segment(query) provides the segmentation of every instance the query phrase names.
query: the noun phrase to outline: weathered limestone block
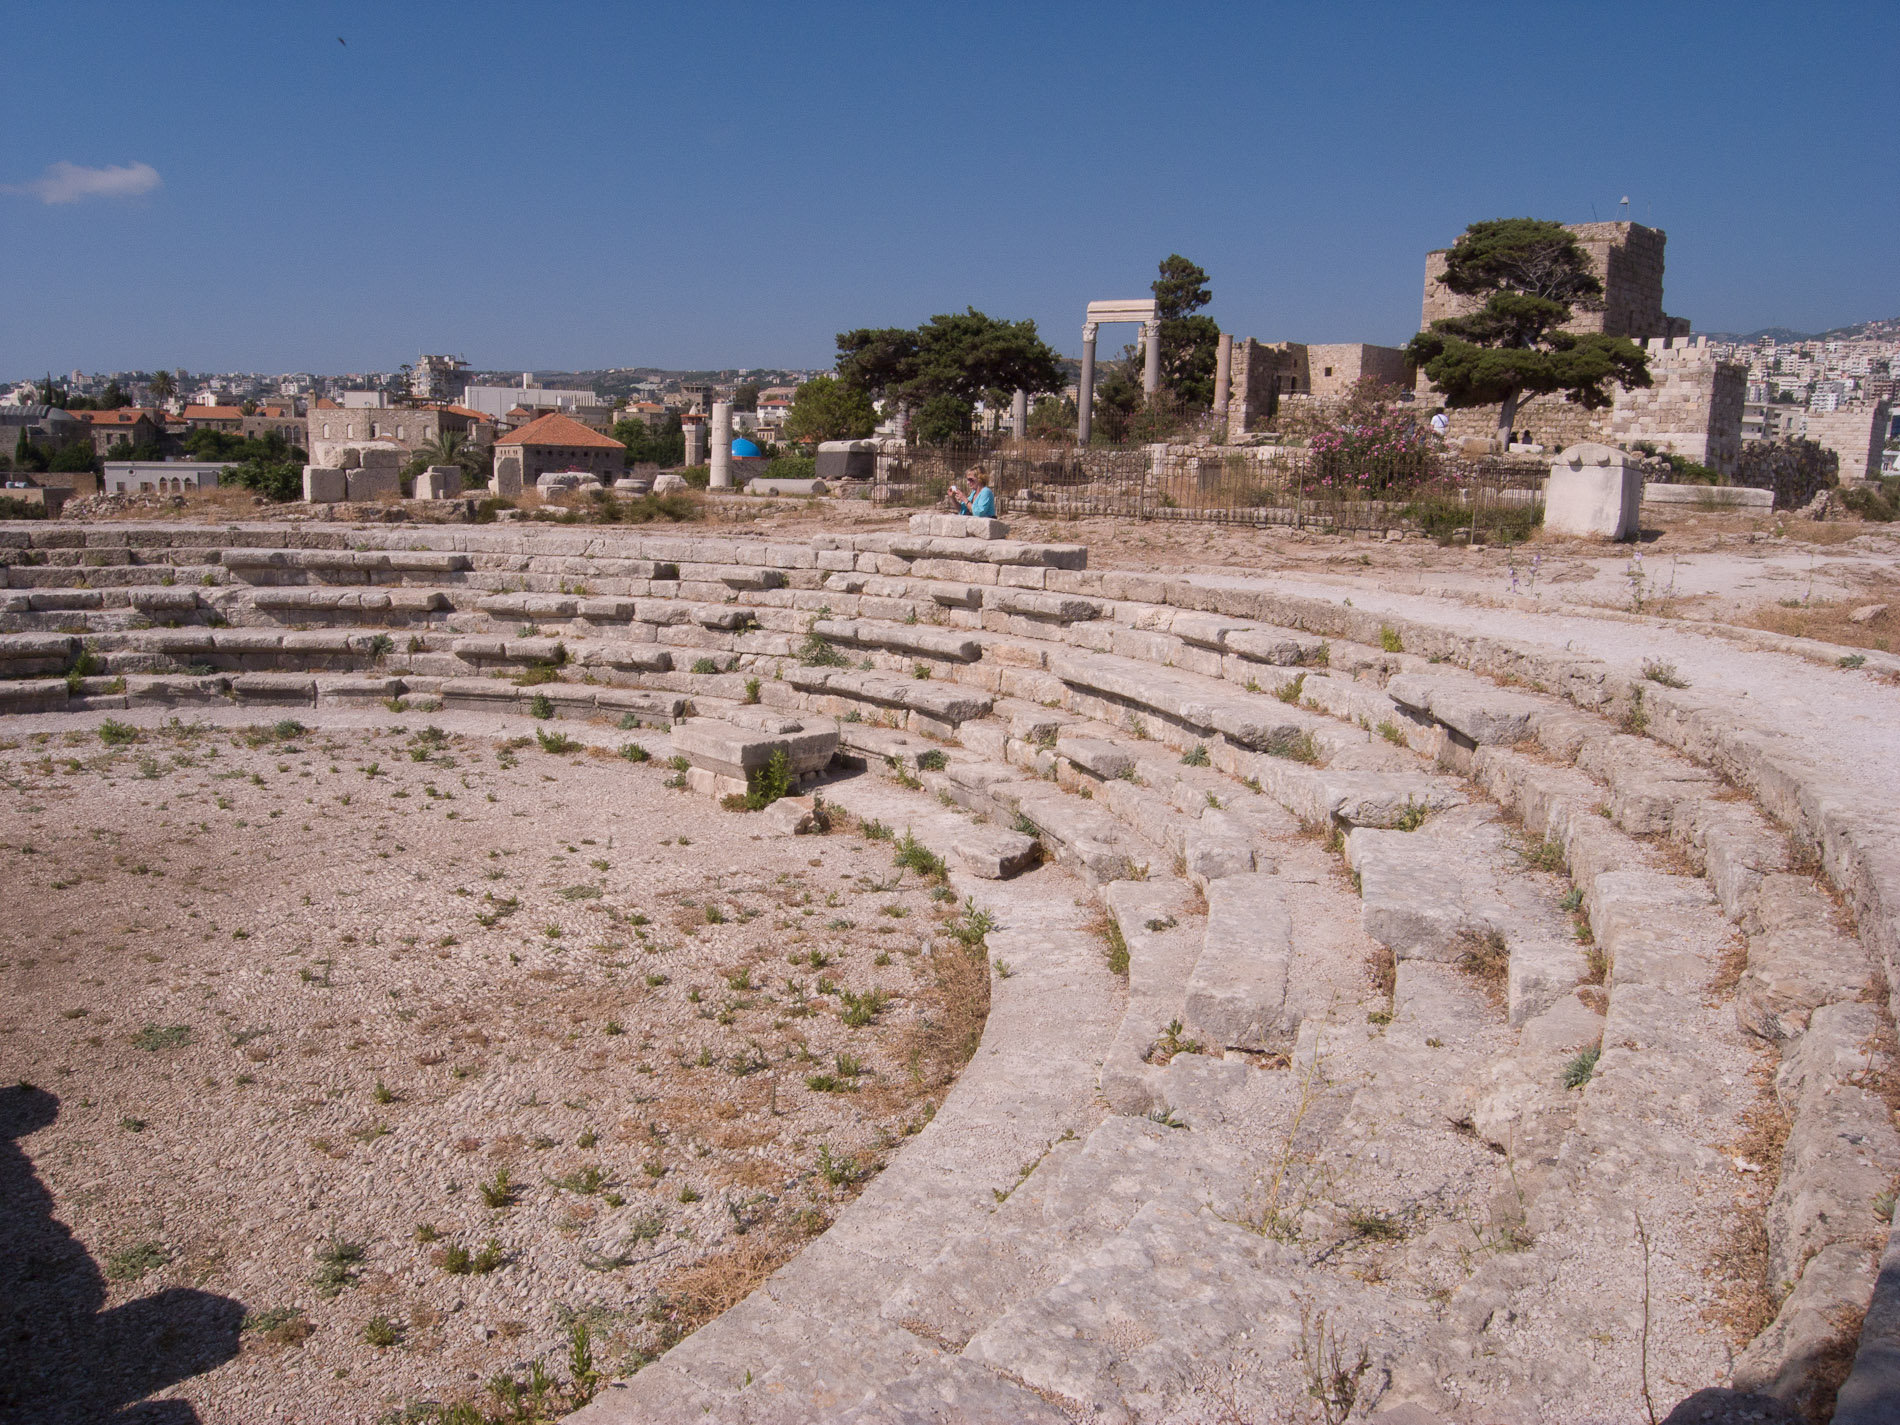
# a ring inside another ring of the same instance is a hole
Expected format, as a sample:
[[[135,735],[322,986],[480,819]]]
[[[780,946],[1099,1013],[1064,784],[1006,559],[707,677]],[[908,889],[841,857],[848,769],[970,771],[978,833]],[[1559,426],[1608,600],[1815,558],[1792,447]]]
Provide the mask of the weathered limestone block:
[[[1204,811],[1199,820],[1186,833],[1183,852],[1187,876],[1205,891],[1209,882],[1229,877],[1249,874],[1256,870],[1254,836],[1243,821],[1231,813],[1210,808]]]
[[[705,575],[693,574],[694,578],[708,578],[736,591],[769,590],[783,587],[785,580],[783,572],[777,568],[729,565],[709,570]]]
[[[1475,745],[1511,745],[1530,736],[1535,719],[1545,710],[1545,705],[1530,697],[1503,689],[1473,686],[1417,674],[1404,674],[1389,679],[1385,693],[1401,706],[1438,721]]]
[[[454,498],[460,495],[462,490],[462,472],[459,466],[429,466],[416,478],[413,497],[424,500],[433,500]]]
[[[1462,880],[1448,863],[1448,845],[1439,839],[1417,833],[1359,827],[1346,838],[1345,857],[1360,878],[1363,926],[1368,934],[1392,950],[1397,959],[1456,960],[1462,938],[1484,928],[1470,906]]]
[[[348,498],[347,473],[343,468],[306,465],[303,470],[303,497],[306,502],[329,503],[341,502]]]
[[[904,654],[917,654],[973,664],[982,657],[983,644],[980,639],[961,631],[875,620],[820,619],[813,623],[811,631],[828,640],[863,647],[877,647]]]
[[[964,538],[988,540],[1008,539],[1009,527],[1002,520],[940,513],[925,513],[910,516],[909,529],[912,534],[945,538]]]
[[[786,835],[805,834],[816,830],[816,805],[812,796],[786,796],[771,802],[762,812],[762,819],[771,829]]]
[[[1553,463],[1546,487],[1544,529],[1550,533],[1619,540],[1635,538],[1638,528],[1643,486],[1640,468],[1630,465],[1625,452],[1588,440],[1565,449]]]
[[[351,502],[363,502],[400,497],[400,479],[396,468],[379,465],[374,467],[356,469],[347,472],[347,499]]]
[[[1574,942],[1520,938],[1508,936],[1507,1015],[1509,1023],[1518,1027],[1569,996],[1587,969],[1584,955]]]
[[[1278,666],[1295,666],[1314,663],[1324,645],[1323,640],[1259,629],[1243,629],[1227,634],[1223,645],[1225,649],[1249,661]]]
[[[913,711],[950,726],[985,715],[994,701],[986,694],[954,684],[856,670],[798,667],[785,669],[784,682],[800,691],[860,700]]]
[[[996,880],[1007,879],[1035,865],[1039,857],[1040,847],[1036,839],[1022,833],[993,825],[973,824],[959,831],[952,843],[952,852],[964,869],[982,878]]]
[[[246,673],[232,679],[232,692],[241,701],[312,704],[316,701],[317,685],[312,677],[300,674]]]
[[[513,593],[486,596],[477,601],[477,608],[491,615],[507,618],[572,618],[579,612],[580,600],[572,597],[540,594]]]
[[[1103,606],[1097,601],[1081,598],[998,586],[984,591],[984,608],[1035,620],[1062,624],[1099,619],[1103,613]]]
[[[1783,1154],[1781,1179],[1767,1215],[1771,1283],[1793,1284],[1810,1257],[1836,1242],[1861,1243],[1880,1221],[1876,1208],[1900,1173],[1900,1139],[1884,1102],[1867,1086],[1875,1072],[1885,1067],[1879,1044],[1880,1024],[1873,1007],[1853,1001],[1816,1009],[1807,1032],[1777,1073],[1776,1094],[1792,1113],[1793,1123]]]
[[[1865,986],[1873,969],[1859,941],[1834,927],[1835,905],[1804,877],[1778,873],[1765,878],[1754,905],[1763,929],[1749,941],[1748,966],[1736,990],[1735,1015],[1740,1028],[1774,1042],[1791,1038],[1805,1031],[1812,1013],[1822,1005],[1854,1000]]]
[[[62,670],[78,651],[79,640],[72,635],[40,633],[0,635],[0,659],[14,665],[8,669],[11,676],[30,669],[24,665],[49,664],[49,671]]]
[[[1104,739],[1081,736],[1066,736],[1058,733],[1056,753],[1083,770],[1104,781],[1122,778],[1133,771],[1135,759],[1128,751]]]
[[[699,769],[744,783],[749,774],[764,770],[775,752],[784,752],[794,777],[819,772],[829,763],[839,744],[837,727],[808,728],[797,719],[779,719],[764,727],[742,727],[717,718],[694,718],[677,724],[672,730],[673,748]]]
[[[1891,1425],[1894,1400],[1900,1400],[1900,1227],[1894,1228],[1887,1237],[1872,1296],[1861,1331],[1859,1348],[1849,1375],[1837,1394],[1833,1425]]]
[[[321,681],[318,688],[318,698],[320,703],[343,703],[380,702],[403,696],[408,690],[404,681],[399,678],[358,677],[354,678],[329,678]]]
[[[1809,1261],[1769,1327],[1753,1340],[1736,1359],[1731,1378],[1736,1389],[1769,1395],[1799,1410],[1804,1418],[1816,1418],[1811,1409],[1839,1344],[1843,1314],[1866,1306],[1874,1294],[1879,1259],[1873,1249],[1859,1242],[1841,1242],[1822,1249]],[[1892,1420],[1891,1410],[1883,1407],[1883,1414],[1865,1419]],[[1885,1402],[1891,1408],[1900,1394]],[[1833,1420],[1853,1418],[1834,1413]],[[1899,1372],[1893,1384],[1900,1388]]]
[[[1203,951],[1188,981],[1184,1017],[1191,1030],[1212,1045],[1254,1050],[1291,1048],[1298,1029],[1297,1015],[1288,1013],[1285,1001],[1293,925],[1276,877],[1254,872],[1215,880],[1207,888],[1208,911]]]
[[[63,710],[68,705],[68,691],[64,679],[0,681],[0,713],[22,713]]]
[[[686,493],[690,488],[687,481],[681,476],[668,472],[656,476],[653,482],[652,493],[658,496]]]
[[[602,688],[595,693],[594,701],[599,710],[610,715],[631,714],[637,719],[666,727],[684,714],[687,699],[675,694],[643,690]]]
[[[152,675],[128,677],[126,691],[128,703],[134,706],[143,704],[169,706],[181,703],[209,703],[221,701],[230,693],[228,679],[215,676]]]
[[[503,712],[519,710],[523,691],[504,681],[476,678],[448,679],[442,683],[440,692],[445,708]]]

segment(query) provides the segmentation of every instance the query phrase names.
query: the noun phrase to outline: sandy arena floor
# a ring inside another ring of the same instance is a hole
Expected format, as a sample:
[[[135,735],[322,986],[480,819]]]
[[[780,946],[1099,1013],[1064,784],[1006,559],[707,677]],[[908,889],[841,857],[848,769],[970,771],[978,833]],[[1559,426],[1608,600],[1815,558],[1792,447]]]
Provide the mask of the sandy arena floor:
[[[897,1143],[927,1120],[982,1024],[987,970],[962,973],[933,881],[895,867],[889,841],[751,834],[742,817],[665,784],[669,767],[433,732],[413,713],[366,731],[174,726],[113,746],[94,733],[20,736],[0,744],[0,873],[8,892],[0,955],[0,1069],[5,1201],[18,1204],[0,1266],[11,1331],[32,1333],[29,1374],[0,1383],[0,1414],[31,1421],[95,1421],[147,1393],[188,1398],[204,1422],[370,1421],[478,1392],[491,1377],[542,1362],[556,1381],[568,1379],[575,1323],[586,1324],[594,1368],[611,1376],[718,1311],[824,1224]],[[139,1378],[100,1376],[102,1361],[144,1360]]]

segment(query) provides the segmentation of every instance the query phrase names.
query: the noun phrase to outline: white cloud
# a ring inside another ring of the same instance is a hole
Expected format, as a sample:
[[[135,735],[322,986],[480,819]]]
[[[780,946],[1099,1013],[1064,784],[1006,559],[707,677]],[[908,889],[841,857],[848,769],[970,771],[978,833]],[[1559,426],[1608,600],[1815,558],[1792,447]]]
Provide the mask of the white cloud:
[[[69,204],[89,198],[121,198],[141,196],[160,187],[163,181],[157,171],[145,162],[135,162],[124,166],[86,167],[61,160],[51,164],[40,178],[22,185],[0,185],[0,191],[37,197],[47,205]]]

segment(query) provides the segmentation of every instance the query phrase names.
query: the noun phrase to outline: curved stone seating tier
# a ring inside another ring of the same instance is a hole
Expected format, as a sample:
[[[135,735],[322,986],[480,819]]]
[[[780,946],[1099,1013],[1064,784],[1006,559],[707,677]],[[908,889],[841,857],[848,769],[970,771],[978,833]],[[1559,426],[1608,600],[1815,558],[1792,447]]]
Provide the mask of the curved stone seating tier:
[[[830,782],[825,799],[914,831],[1001,916],[989,951],[1008,965],[982,1048],[937,1119],[823,1237],[744,1303],[581,1412],[587,1422],[690,1417],[1019,1420],[1166,1415],[1197,1389],[1167,1362],[1184,1353],[1305,1408],[1298,1299],[1367,1347],[1383,1407],[1533,1409],[1580,1389],[1542,1338],[1483,1326],[1527,1281],[1576,1279],[1575,1310],[1631,1301],[1651,1242],[1658,1300],[1696,1298],[1727,1225],[1713,1207],[1640,1220],[1632,1210],[1730,1179],[1757,1055],[1776,1054],[1775,1096],[1792,1124],[1766,1221],[1770,1280],[1786,1287],[1775,1321],[1735,1358],[1732,1384],[1806,1402],[1848,1314],[1872,1304],[1863,1366],[1842,1399],[1867,1398],[1900,1302],[1869,1228],[1891,1212],[1900,1141],[1878,1087],[1892,1044],[1865,987],[1896,955],[1894,854],[1715,699],[1641,684],[1647,736],[1626,730],[1634,684],[1601,664],[1236,584],[1089,570],[1080,548],[921,533],[775,541],[555,530],[211,529],[0,529],[0,714],[292,706],[356,717],[382,703],[509,719],[549,712],[589,739],[617,727],[679,727],[679,751],[726,758],[734,787],[761,739],[803,737],[870,775]],[[1326,1173],[1373,1171],[1391,1125],[1408,1123],[1420,1170],[1494,1174],[1490,1232],[1521,1233],[1520,1250],[1483,1249],[1439,1298],[1361,1279],[1261,1231],[1259,1158],[1237,1126],[1319,1077],[1325,1134],[1310,1150]],[[1340,1016],[1318,990],[1352,936],[1389,956],[1389,997],[1374,1024]],[[1092,891],[1125,953],[1126,991],[1102,1002],[1105,959],[1075,895],[1036,888],[1069,872]],[[1718,1342],[1674,1344],[1673,1380],[1725,1385]],[[92,585],[100,572],[213,568],[211,583]],[[1790,850],[1792,832],[1848,903],[1863,940]],[[1593,1044],[1601,1051],[1584,1091],[1562,1087],[1565,1063]],[[1476,948],[1493,958],[1495,995],[1459,969]],[[1380,651],[1389,624],[1408,652]]]

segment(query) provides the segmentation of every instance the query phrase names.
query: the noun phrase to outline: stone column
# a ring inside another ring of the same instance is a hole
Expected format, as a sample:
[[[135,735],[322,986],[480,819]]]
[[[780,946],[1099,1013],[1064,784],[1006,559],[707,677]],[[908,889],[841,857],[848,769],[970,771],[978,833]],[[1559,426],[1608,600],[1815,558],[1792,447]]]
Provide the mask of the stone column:
[[[1218,340],[1213,407],[1214,414],[1222,418],[1223,425],[1229,409],[1233,339],[1231,334],[1221,333]]]
[[[730,470],[732,435],[732,404],[727,401],[716,401],[712,404],[709,488],[729,489],[732,483]]]
[[[1014,394],[1012,404],[1012,433],[1017,440],[1026,439],[1028,414],[1028,392],[1019,388]]]
[[[1085,322],[1083,329],[1083,343],[1078,394],[1078,444],[1085,447],[1090,444],[1096,340],[1098,328],[1095,322]]]
[[[1159,343],[1160,325],[1158,321],[1143,323],[1145,358],[1143,384],[1144,393],[1150,397],[1158,390],[1160,379],[1160,354]]]

